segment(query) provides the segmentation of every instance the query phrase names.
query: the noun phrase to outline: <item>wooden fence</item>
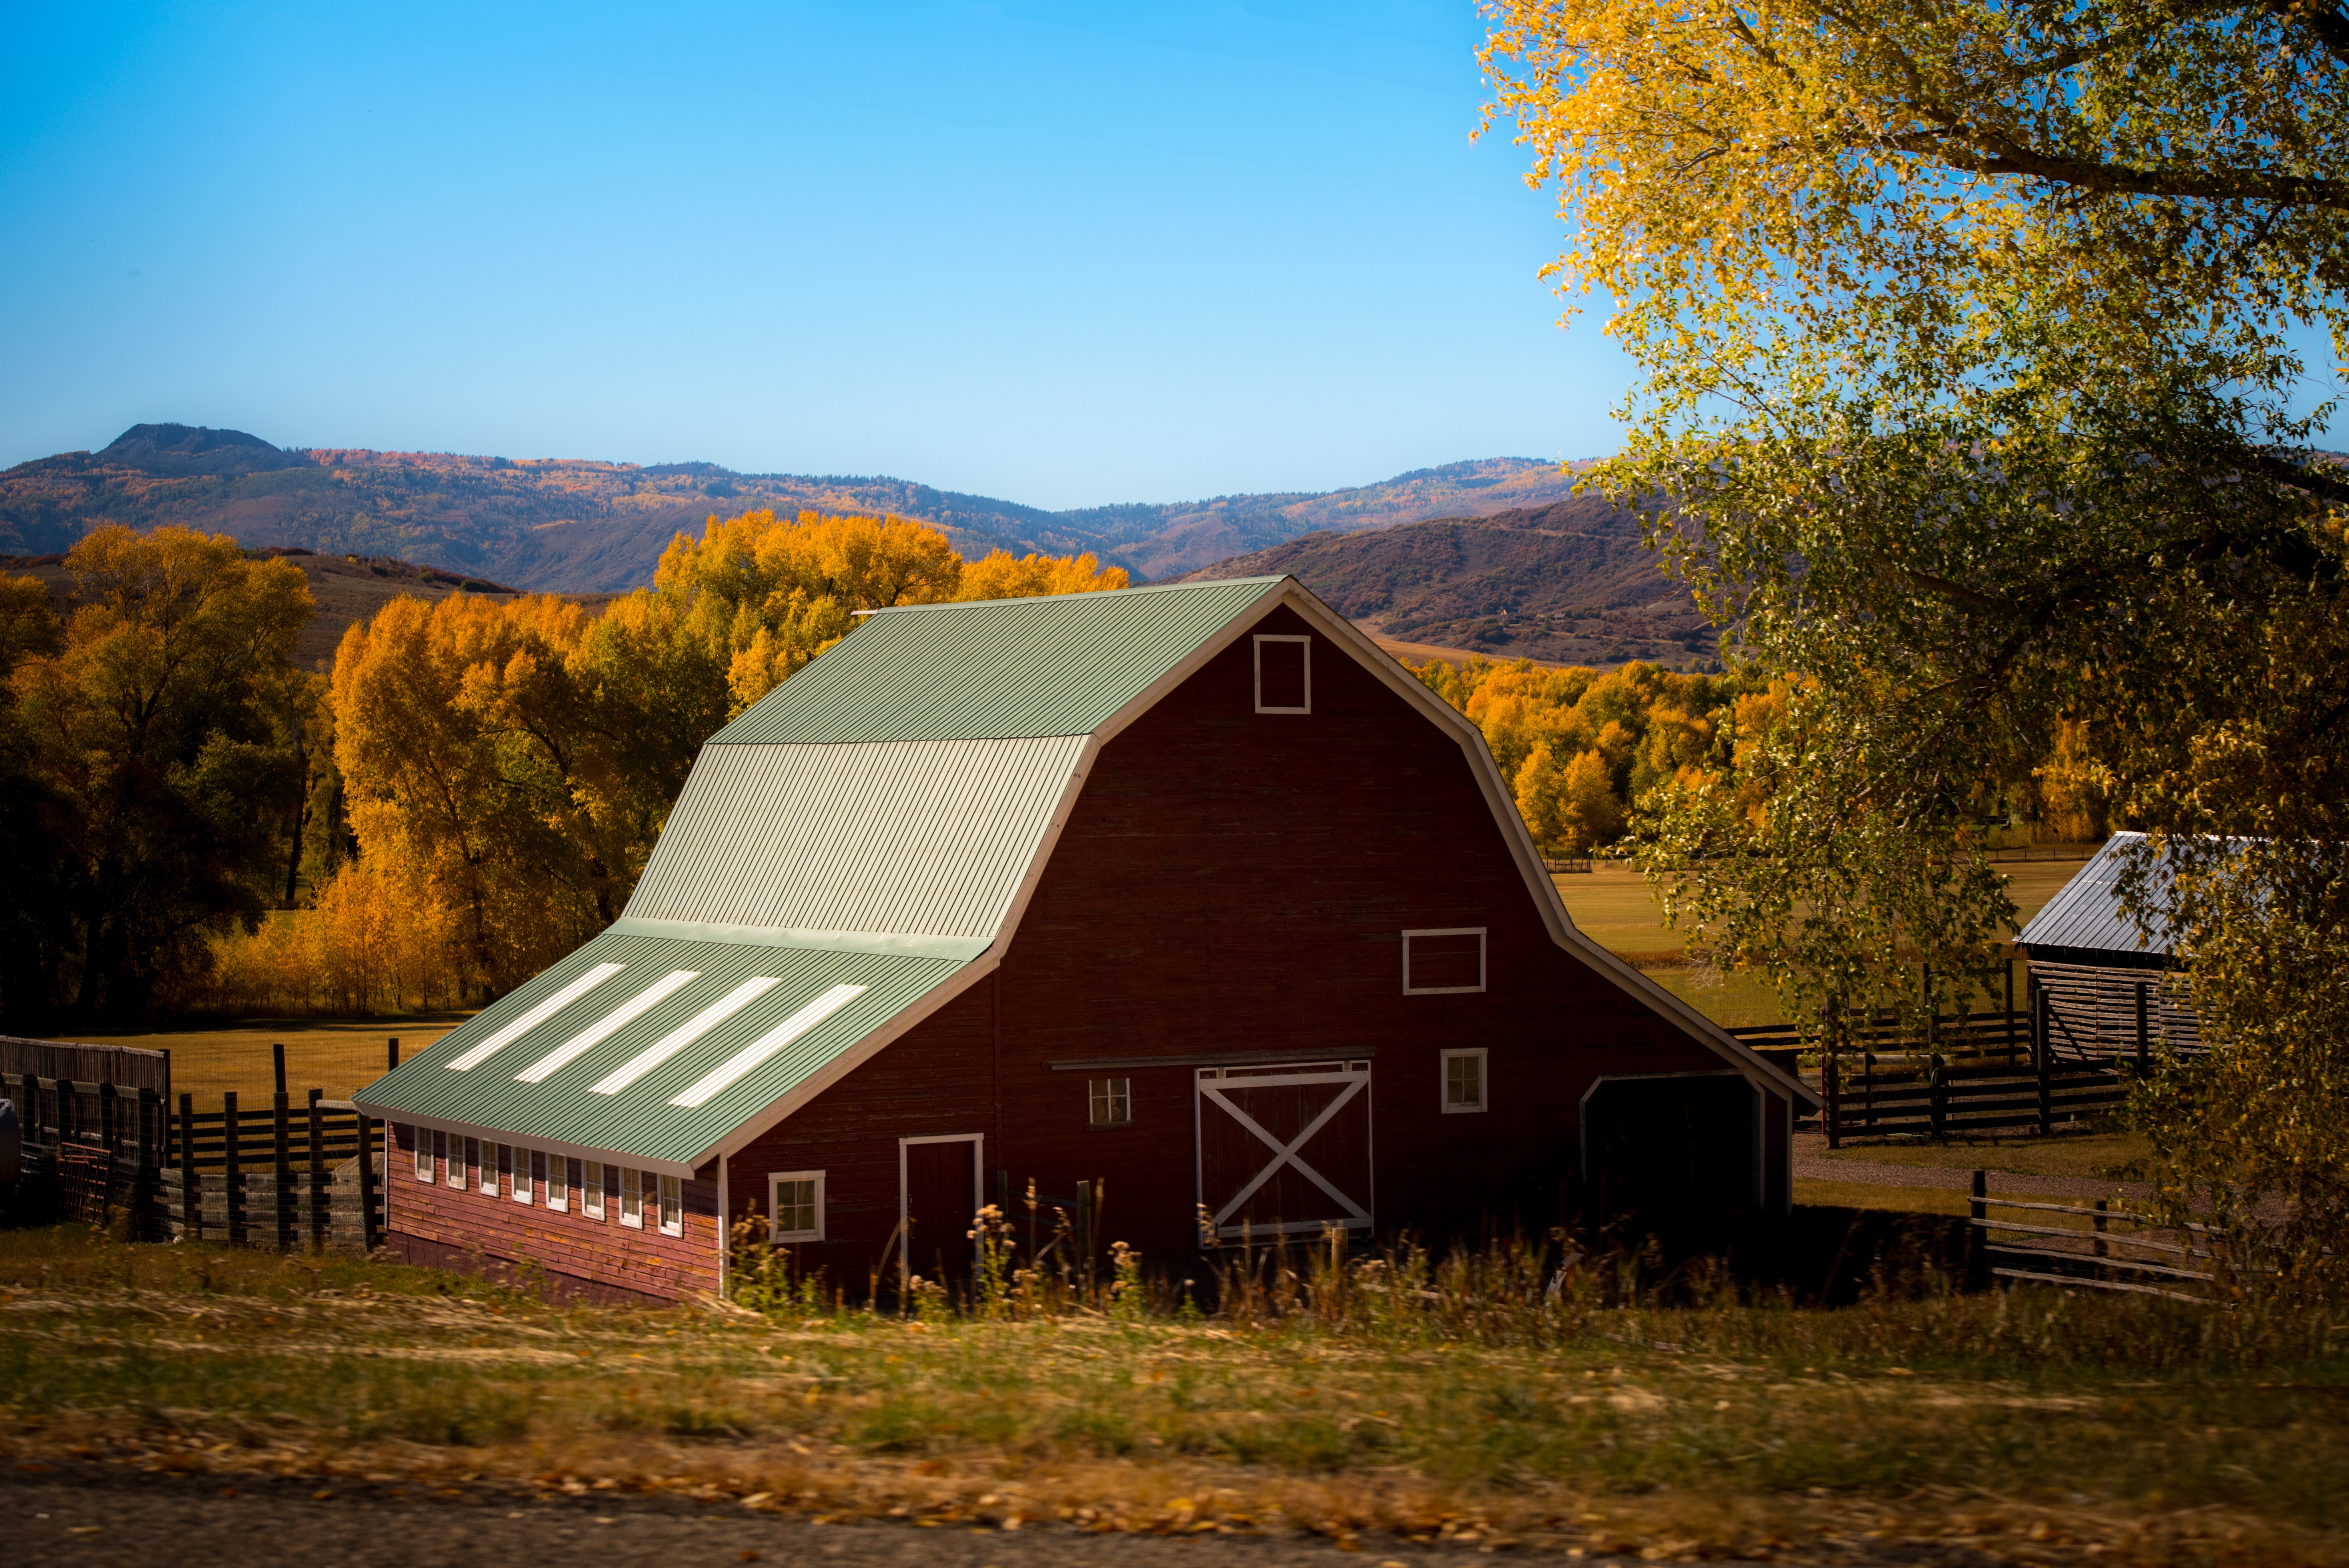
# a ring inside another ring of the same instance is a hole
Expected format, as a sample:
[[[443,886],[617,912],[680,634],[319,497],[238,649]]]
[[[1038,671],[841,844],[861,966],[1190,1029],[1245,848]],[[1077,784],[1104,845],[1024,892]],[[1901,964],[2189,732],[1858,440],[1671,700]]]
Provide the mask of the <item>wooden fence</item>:
[[[2107,1200],[2079,1205],[1989,1197],[1984,1170],[1972,1171],[1969,1222],[1982,1243],[1975,1252],[1978,1286],[1998,1278],[2159,1296],[2206,1305],[2216,1303],[2213,1270],[2191,1266],[2211,1260],[2206,1239],[2215,1233],[2199,1225],[2181,1232],[2158,1231],[2136,1216],[2110,1210]],[[1993,1209],[2027,1214],[2024,1220],[1992,1217]]]
[[[145,1088],[168,1097],[171,1090],[171,1058],[168,1051],[116,1046],[42,1040],[0,1036],[0,1078],[29,1076],[70,1081],[110,1084],[118,1089]]]

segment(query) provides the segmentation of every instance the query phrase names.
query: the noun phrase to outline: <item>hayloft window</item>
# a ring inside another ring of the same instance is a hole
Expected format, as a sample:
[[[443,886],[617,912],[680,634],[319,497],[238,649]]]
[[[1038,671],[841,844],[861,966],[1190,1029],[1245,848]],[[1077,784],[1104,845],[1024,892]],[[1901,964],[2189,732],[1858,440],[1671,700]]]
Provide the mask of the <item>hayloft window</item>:
[[[605,1218],[606,1171],[610,1169],[599,1161],[588,1161],[585,1168],[585,1180],[582,1196],[582,1211],[585,1217],[600,1222]]]
[[[1309,635],[1259,634],[1254,637],[1256,701],[1255,711],[1259,714],[1310,714]]]
[[[429,1132],[420,1127],[413,1130],[414,1142],[414,1174],[417,1181],[429,1183],[434,1180]]]
[[[1483,1048],[1460,1048],[1441,1051],[1442,1073],[1442,1110],[1446,1114],[1482,1112],[1487,1109],[1485,1079],[1487,1051]]]
[[[1130,1078],[1089,1078],[1089,1125],[1095,1128],[1129,1126],[1133,1121]]]
[[[824,1172],[818,1170],[773,1173],[770,1177],[771,1240],[776,1243],[823,1241],[823,1203]]]
[[[682,1230],[681,1178],[663,1175],[657,1178],[658,1208],[657,1222],[660,1233],[672,1236],[681,1236]]]
[[[1485,927],[1407,930],[1402,933],[1402,993],[1407,995],[1479,992],[1486,990]]]
[[[619,1196],[619,1222],[626,1227],[642,1229],[644,1224],[643,1195],[641,1185],[641,1173],[634,1168],[622,1168],[620,1171]]]

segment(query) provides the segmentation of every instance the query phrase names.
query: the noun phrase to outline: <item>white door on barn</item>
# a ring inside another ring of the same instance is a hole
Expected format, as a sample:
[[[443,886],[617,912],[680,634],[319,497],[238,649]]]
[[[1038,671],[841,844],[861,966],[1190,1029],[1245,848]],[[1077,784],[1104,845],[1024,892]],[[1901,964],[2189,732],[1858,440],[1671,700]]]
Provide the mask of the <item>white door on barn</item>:
[[[1217,1239],[1319,1233],[1327,1228],[1368,1232],[1373,1224],[1370,1062],[1351,1061],[1200,1068],[1195,1078],[1199,1201],[1203,1228]]]

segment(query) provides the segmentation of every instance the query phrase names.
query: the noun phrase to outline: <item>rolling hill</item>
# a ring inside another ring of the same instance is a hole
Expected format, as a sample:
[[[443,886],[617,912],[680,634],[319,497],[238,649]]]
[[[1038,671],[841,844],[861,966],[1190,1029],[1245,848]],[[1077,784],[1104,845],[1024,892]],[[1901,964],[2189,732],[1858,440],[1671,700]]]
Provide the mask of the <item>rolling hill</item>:
[[[756,508],[893,513],[941,526],[968,556],[998,547],[1062,553],[1086,550],[1144,580],[1160,579],[1314,531],[1351,533],[1427,519],[1517,510],[1564,498],[1571,480],[1553,463],[1499,458],[1412,471],[1376,485],[1330,492],[1225,496],[1195,502],[1128,504],[1056,512],[887,478],[742,474],[704,462],[642,466],[586,459],[527,459],[351,449],[284,449],[244,433],[157,423],[134,427],[104,449],[36,459],[0,473],[0,552],[33,556],[62,552],[98,521],[145,527],[166,521],[233,535],[249,547],[286,547],[419,562],[543,592],[616,592],[647,582],[660,552],[679,529],[698,529],[707,517]]]
[[[1713,667],[1721,655],[1717,634],[1642,545],[1640,515],[1591,496],[1480,516],[1440,518],[1363,532],[1319,531],[1210,564],[1178,580],[1291,573],[1342,614],[1390,644],[1427,645],[1414,657],[1458,648],[1504,659],[1521,657],[1604,667],[1636,658],[1683,667]]]

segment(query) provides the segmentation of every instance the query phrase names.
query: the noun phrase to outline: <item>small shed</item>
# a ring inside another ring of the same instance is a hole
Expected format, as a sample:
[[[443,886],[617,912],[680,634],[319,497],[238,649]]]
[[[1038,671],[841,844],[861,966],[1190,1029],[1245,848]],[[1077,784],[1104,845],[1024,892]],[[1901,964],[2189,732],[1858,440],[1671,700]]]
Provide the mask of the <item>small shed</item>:
[[[875,1272],[961,1273],[974,1210],[1026,1192],[1097,1198],[1089,1242],[1126,1241],[1162,1266],[1211,1247],[1278,1234],[1450,1235],[1545,1225],[1581,1207],[1712,1218],[1787,1208],[1791,1120],[1810,1090],[1575,929],[1477,729],[1291,578],[1262,577],[1076,595],[883,610],[707,742],[624,915],[593,941],[357,1095],[393,1129],[387,1231],[410,1259],[524,1258],[584,1287],[665,1299],[719,1287],[729,1229],[744,1219],[855,1291]]]
[[[2129,861],[2146,841],[2142,833],[2116,833],[2021,930],[2016,942],[2027,959],[2034,991],[2044,1001],[2049,1050],[2056,1057],[2074,1059],[2130,1057],[2166,1045],[2174,1049],[2199,1049],[2199,1028],[2192,1008],[2169,982],[2178,966],[2165,925],[2157,916],[2148,933],[2122,907],[2116,886]],[[2166,857],[2151,867],[2152,892],[2159,897],[2170,872]]]

